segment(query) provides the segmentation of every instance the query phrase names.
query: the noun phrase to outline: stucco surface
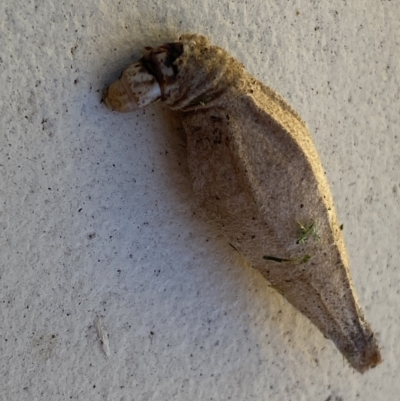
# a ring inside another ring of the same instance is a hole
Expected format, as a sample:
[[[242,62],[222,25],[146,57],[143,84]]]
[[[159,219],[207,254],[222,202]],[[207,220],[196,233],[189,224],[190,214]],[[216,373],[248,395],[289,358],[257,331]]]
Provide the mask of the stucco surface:
[[[393,1],[320,2],[299,0],[284,2],[260,1],[246,2],[128,1],[37,1],[3,0],[0,4],[0,231],[0,401],[51,400],[163,401],[168,400],[315,400],[319,401],[398,400],[400,345],[399,249],[400,245],[400,3]],[[353,280],[367,318],[382,344],[383,364],[361,376],[349,367],[332,343],[276,293],[261,276],[239,260],[232,249],[198,211],[191,191],[179,114],[171,113],[161,104],[127,115],[112,114],[100,101],[103,90],[130,63],[140,57],[143,48],[176,39],[181,32],[200,32],[235,55],[253,75],[282,94],[307,122],[323,162],[344,229]]]

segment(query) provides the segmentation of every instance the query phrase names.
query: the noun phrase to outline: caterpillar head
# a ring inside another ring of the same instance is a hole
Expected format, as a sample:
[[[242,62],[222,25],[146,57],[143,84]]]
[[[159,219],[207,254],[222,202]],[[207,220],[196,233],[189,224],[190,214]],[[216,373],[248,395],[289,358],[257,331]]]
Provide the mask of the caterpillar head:
[[[174,81],[177,74],[177,68],[173,62],[183,53],[183,44],[180,42],[166,44],[156,49],[149,47],[146,48],[147,52],[137,63],[131,65],[123,71],[119,80],[111,84],[106,91],[103,97],[103,101],[109,109],[121,112],[129,112],[146,106],[159,100],[163,100],[168,96],[169,90]]]

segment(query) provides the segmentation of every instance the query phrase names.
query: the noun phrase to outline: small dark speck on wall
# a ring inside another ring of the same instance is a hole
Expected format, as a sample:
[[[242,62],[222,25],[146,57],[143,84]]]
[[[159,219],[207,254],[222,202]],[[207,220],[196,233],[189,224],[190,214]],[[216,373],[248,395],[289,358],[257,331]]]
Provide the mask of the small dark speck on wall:
[[[331,395],[324,401],[344,401],[342,397]]]

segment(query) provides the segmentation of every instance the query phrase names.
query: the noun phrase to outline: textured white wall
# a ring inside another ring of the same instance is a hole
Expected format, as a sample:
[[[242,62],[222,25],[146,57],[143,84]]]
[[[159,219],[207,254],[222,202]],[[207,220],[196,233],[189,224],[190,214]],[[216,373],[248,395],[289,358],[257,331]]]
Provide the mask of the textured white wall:
[[[400,207],[400,89],[400,3],[395,1],[316,2],[303,0],[230,2],[198,1],[41,1],[3,0],[0,4],[0,112],[0,320],[0,399],[9,401],[56,400],[158,401],[173,400],[316,400],[321,401],[374,400],[398,401],[400,345],[399,289]],[[164,43],[187,31],[203,33],[238,57],[255,76],[287,98],[309,125],[332,187],[349,254],[353,278],[362,306],[383,347],[384,364],[362,376],[349,367],[335,347],[270,287],[259,274],[237,262],[233,251],[200,216],[191,195],[179,118],[159,105],[128,115],[111,114],[100,102],[103,89],[118,76],[124,66],[141,56],[143,46]],[[110,356],[106,356],[99,343],[99,316],[109,339]]]

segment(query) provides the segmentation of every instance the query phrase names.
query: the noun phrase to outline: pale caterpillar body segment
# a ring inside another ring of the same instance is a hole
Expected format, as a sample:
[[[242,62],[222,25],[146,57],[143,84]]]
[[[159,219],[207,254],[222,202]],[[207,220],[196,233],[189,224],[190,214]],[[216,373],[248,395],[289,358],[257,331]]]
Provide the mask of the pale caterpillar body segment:
[[[187,138],[188,161],[193,183],[193,188],[200,205],[238,251],[294,306],[312,321],[327,338],[331,339],[353,367],[361,373],[381,362],[379,346],[355,298],[340,226],[337,220],[332,198],[321,163],[310,134],[302,119],[280,96],[247,73],[242,65],[221,48],[211,45],[207,38],[199,35],[183,35],[178,42],[164,45],[157,49],[149,49],[143,58],[124,72],[120,80],[110,86],[104,96],[105,105],[114,110],[127,111],[139,108],[158,100],[163,100],[172,109],[181,110]]]

